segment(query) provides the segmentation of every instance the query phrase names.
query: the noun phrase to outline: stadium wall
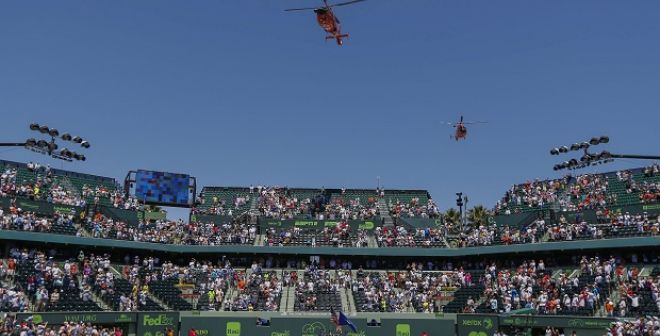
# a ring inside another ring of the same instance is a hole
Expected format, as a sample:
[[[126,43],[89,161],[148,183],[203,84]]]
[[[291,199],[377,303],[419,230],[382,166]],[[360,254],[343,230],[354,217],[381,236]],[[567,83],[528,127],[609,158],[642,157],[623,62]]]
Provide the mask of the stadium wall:
[[[134,250],[138,249],[147,252],[162,252],[176,254],[216,254],[221,253],[232,254],[318,255],[415,257],[460,257],[537,252],[560,252],[568,250],[577,251],[615,249],[653,248],[660,246],[660,237],[636,237],[594,240],[590,240],[528,244],[487,246],[459,248],[409,248],[405,247],[379,248],[294,247],[235,245],[209,246],[195,245],[180,245],[152,243],[58,235],[46,233],[0,230],[0,241],[21,242],[35,242],[84,247]]]
[[[64,322],[88,322],[98,325],[123,327],[129,335],[146,336],[163,336],[166,328],[172,328],[176,334],[187,335],[190,330],[194,328],[199,336],[324,336],[337,335],[335,325],[331,322],[329,313],[305,314],[295,316],[278,313],[252,312],[153,312],[123,313],[85,312],[17,314],[19,320],[31,320],[35,323],[47,322],[51,325],[60,325]],[[601,336],[614,320],[605,318],[562,316],[466,314],[451,315],[381,313],[363,314],[359,313],[348,317],[355,325],[357,330],[353,331],[347,326],[343,327],[344,336],[383,336],[387,335],[404,336],[446,336],[450,335],[465,336],[492,336],[498,329],[510,335],[515,329],[519,331],[544,331],[546,327],[563,329],[565,335],[569,335],[574,331],[581,336]],[[268,321],[270,325],[262,326],[257,323],[258,319]],[[371,320],[376,320],[378,325],[368,325]]]

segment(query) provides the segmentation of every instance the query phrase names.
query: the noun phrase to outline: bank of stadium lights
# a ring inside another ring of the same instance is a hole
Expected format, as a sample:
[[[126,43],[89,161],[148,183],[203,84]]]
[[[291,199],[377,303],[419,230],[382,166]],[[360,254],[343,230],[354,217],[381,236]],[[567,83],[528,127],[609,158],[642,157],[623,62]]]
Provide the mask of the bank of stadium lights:
[[[583,151],[583,155],[579,160],[575,158],[555,165],[552,169],[556,171],[565,169],[572,170],[580,169],[601,164],[613,162],[615,158],[642,159],[648,159],[655,160],[660,159],[660,156],[637,155],[619,154],[613,154],[605,150],[598,153],[591,153],[587,150],[593,146],[609,143],[609,136],[602,136],[600,137],[594,137],[587,141],[579,143],[575,143],[569,146],[563,146],[554,148],[550,150],[550,154],[554,156],[567,153],[573,151]]]
[[[27,139],[23,145],[26,148],[34,152],[50,156],[54,158],[71,162],[74,161],[86,161],[86,156],[66,148],[59,149],[59,145],[55,141],[59,139],[79,145],[83,148],[86,149],[90,148],[90,143],[78,136],[73,136],[68,133],[64,133],[60,136],[59,130],[35,123],[29,125],[29,129],[51,138],[48,140],[32,138]]]

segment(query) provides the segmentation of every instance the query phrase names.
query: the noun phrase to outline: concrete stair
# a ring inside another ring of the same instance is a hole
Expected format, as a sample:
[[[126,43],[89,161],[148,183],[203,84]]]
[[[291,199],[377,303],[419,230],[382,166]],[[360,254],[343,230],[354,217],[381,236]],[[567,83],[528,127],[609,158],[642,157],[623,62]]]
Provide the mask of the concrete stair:
[[[101,298],[97,296],[94,290],[90,291],[92,297],[92,301],[96,303],[99,307],[105,311],[113,311],[113,308],[104,302]],[[76,276],[79,284],[83,284],[83,279],[81,275],[80,274]]]
[[[384,226],[392,226],[394,225],[394,221],[392,217],[390,216],[389,212],[389,208],[387,204],[383,198],[378,199],[377,208],[379,211],[380,215],[383,220]]]
[[[286,299],[285,312],[293,312],[295,308],[295,299],[296,301],[295,292],[295,286],[296,285],[287,287],[288,293],[287,291]]]

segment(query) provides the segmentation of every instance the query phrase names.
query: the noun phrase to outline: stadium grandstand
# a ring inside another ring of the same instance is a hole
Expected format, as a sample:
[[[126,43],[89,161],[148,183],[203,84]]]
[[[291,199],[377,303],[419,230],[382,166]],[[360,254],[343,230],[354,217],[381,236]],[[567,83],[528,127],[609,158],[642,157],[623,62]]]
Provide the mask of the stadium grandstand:
[[[238,187],[206,186],[193,198],[189,220],[170,220],[112,178],[54,169],[34,163],[0,161],[0,310],[4,312],[0,334],[85,331],[84,335],[104,334],[174,335],[194,332],[198,335],[338,335],[331,314],[340,314],[347,335],[448,335],[482,336],[499,333],[602,335],[612,329],[623,335],[633,329],[652,334],[660,328],[660,165],[598,174],[569,175],[557,180],[530,181],[513,186],[491,210],[478,206],[467,210],[464,219],[454,208],[442,212],[427,190],[401,190],[330,188],[295,188],[263,185]]]

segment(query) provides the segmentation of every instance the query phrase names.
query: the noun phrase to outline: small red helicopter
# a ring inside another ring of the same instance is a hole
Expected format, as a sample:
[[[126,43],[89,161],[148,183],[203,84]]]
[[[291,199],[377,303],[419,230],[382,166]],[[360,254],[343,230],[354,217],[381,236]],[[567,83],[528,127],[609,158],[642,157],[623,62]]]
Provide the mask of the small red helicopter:
[[[462,115],[459,122],[457,123],[446,123],[446,124],[455,128],[455,132],[454,136],[450,135],[450,139],[454,139],[457,141],[461,139],[466,139],[467,133],[467,127],[464,125],[473,124],[488,123],[486,122],[481,121],[473,122],[464,122],[464,119]]]
[[[313,10],[316,14],[318,23],[329,35],[326,36],[325,40],[335,39],[338,45],[342,46],[343,42],[342,39],[349,37],[349,33],[342,34],[339,20],[332,10],[333,7],[343,6],[365,1],[367,0],[355,0],[329,5],[327,0],[323,0],[323,7],[316,7],[285,9],[285,11],[290,11]]]

